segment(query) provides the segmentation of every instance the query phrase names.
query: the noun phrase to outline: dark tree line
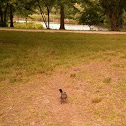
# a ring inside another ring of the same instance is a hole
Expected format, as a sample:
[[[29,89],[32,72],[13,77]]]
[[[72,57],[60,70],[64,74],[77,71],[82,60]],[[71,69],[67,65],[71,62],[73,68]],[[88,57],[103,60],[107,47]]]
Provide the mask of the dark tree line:
[[[8,25],[8,20],[10,24],[10,27],[14,27],[13,22],[13,17],[16,15],[22,15],[27,18],[29,15],[30,14],[35,13],[36,8],[40,12],[42,19],[45,24],[46,28],[49,29],[50,15],[51,11],[53,7],[60,9],[60,29],[65,29],[64,21],[66,12],[69,11],[70,13],[70,9],[73,8],[77,11],[75,12],[81,14],[79,15],[82,15],[75,20],[79,20],[80,23],[89,25],[89,26],[93,25],[97,25],[101,23],[103,24],[105,21],[105,16],[109,19],[109,23],[111,27],[111,30],[115,31],[119,31],[124,21],[123,20],[123,15],[126,10],[126,0],[0,0],[0,26],[3,27],[7,27]],[[75,3],[76,4],[80,5],[82,9],[81,11],[77,8],[75,7]],[[47,20],[45,14],[45,10],[46,8],[47,18]]]

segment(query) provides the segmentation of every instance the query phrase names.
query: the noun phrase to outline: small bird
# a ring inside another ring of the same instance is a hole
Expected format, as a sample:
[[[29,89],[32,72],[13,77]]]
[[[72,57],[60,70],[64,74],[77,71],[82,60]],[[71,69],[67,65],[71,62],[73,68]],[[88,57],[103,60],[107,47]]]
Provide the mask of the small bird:
[[[61,100],[61,104],[64,102],[66,102],[67,96],[66,92],[63,92],[62,89],[59,89],[59,90],[61,94],[61,98],[60,96]]]

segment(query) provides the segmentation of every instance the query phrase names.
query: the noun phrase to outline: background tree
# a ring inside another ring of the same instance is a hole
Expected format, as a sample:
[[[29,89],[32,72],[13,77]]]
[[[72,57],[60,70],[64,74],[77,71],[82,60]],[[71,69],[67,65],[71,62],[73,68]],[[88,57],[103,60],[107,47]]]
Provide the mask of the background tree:
[[[126,29],[126,12],[124,12],[123,16],[123,20],[122,25],[123,25],[123,29]]]
[[[25,18],[26,24],[27,22],[27,18],[31,16],[28,16],[34,13],[35,13],[35,8],[34,1],[32,0],[20,0],[20,2],[17,0],[16,4],[15,2],[16,5],[15,10],[15,14],[24,18]]]
[[[79,20],[79,22],[83,24],[84,25],[88,25],[90,28],[91,31],[91,26],[93,25],[97,25],[104,22],[104,17],[102,11],[102,9],[98,6],[96,5],[98,4],[92,4],[90,5],[86,7],[85,7],[84,11],[83,11],[81,16]]]
[[[66,0],[57,0],[57,2],[60,8],[60,29],[65,29],[65,22],[64,24],[65,14],[64,16],[65,12],[65,7],[68,6],[70,7],[68,8],[74,7],[74,6],[76,2],[76,0],[68,0],[70,1]]]
[[[7,14],[9,6],[9,0],[0,0],[0,26],[2,27],[6,27],[7,25]]]
[[[44,23],[45,23],[46,28],[48,28],[47,22],[46,19],[45,14],[43,10],[43,0],[37,0],[36,3],[36,4],[38,7],[42,18]]]
[[[13,22],[14,13],[15,14],[21,15],[26,18],[28,17],[28,15],[33,13],[33,5],[32,0],[19,0],[21,1],[15,0],[0,0],[0,26],[5,27],[7,26],[8,22],[7,22],[9,17],[10,21],[10,27],[14,27]]]
[[[46,7],[48,18],[48,27],[47,27],[49,30],[50,26],[49,28],[50,18],[50,12],[56,1],[57,0],[43,0],[42,2],[44,7]]]
[[[14,27],[13,22],[13,5],[11,4],[9,4],[10,12],[10,27]]]
[[[122,18],[124,11],[126,7],[126,0],[100,0],[100,4],[104,9],[105,14],[108,16],[110,23],[112,32],[113,31],[119,31],[121,26],[121,23],[123,19]]]
[[[9,11],[10,23],[10,27],[14,27],[13,22],[14,13],[18,2],[17,0],[9,0]]]

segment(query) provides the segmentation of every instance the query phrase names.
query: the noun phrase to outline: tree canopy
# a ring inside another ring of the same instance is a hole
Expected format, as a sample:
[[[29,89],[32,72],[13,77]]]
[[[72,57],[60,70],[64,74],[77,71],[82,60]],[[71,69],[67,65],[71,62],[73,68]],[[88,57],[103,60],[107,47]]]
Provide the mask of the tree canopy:
[[[100,0],[99,2],[102,7],[103,7],[104,11],[104,12],[108,17],[110,22],[111,28],[111,30],[115,31],[119,31],[121,26],[122,20],[123,20],[122,17],[124,12],[126,8],[126,0]]]
[[[52,8],[56,10],[59,13],[60,17],[60,29],[65,29],[65,20],[64,20],[66,17],[70,19],[76,20],[76,23],[80,23],[85,24],[90,26],[93,25],[105,24],[105,22],[109,25],[110,25],[111,30],[115,31],[119,31],[123,25],[125,25],[126,20],[125,16],[126,10],[126,0],[19,0],[0,0],[0,26],[3,27],[7,27],[8,25],[8,23],[10,23],[9,27],[13,27],[13,20],[14,16],[18,16],[19,15],[26,18],[26,21],[29,16],[29,15],[34,14],[39,11],[39,12],[41,15],[42,19],[45,24],[46,28],[49,28],[50,16],[50,15],[52,12]],[[107,22],[105,21],[108,20]]]

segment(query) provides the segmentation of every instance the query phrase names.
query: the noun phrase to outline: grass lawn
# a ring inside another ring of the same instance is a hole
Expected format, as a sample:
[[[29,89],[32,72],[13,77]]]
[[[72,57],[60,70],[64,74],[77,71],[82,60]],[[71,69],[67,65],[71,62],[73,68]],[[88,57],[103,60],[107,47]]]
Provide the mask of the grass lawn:
[[[1,93],[0,114],[0,126],[7,126],[11,125],[15,126],[19,125],[32,126],[32,125],[39,126],[126,126],[126,62],[126,35],[110,35],[88,34],[62,33],[40,33],[18,32],[0,31],[0,89]],[[65,89],[69,96],[67,104],[61,105],[58,98],[60,95],[58,91],[59,87]]]

